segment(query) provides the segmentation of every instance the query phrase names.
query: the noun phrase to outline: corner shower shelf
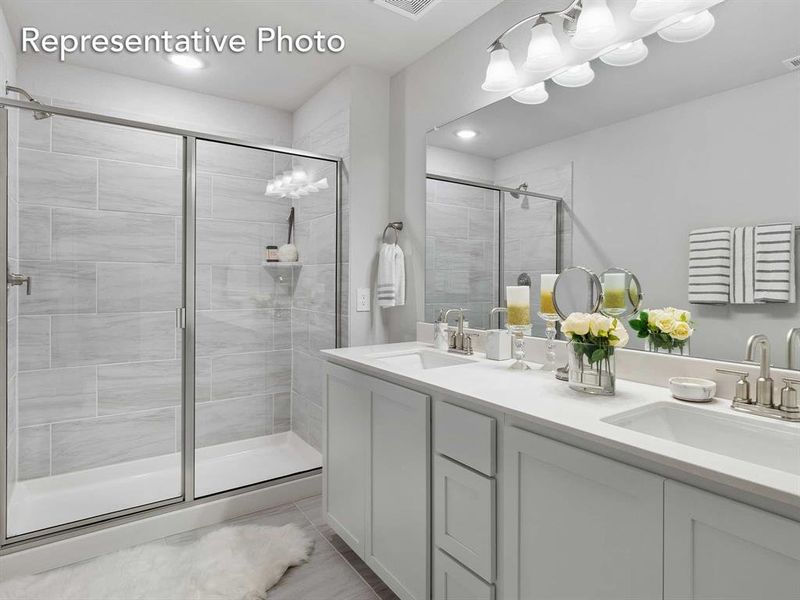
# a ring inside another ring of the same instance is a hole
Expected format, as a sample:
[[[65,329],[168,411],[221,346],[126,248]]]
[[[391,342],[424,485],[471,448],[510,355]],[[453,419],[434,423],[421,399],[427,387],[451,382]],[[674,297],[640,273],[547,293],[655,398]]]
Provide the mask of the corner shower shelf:
[[[277,277],[278,283],[286,283],[286,277],[290,274],[294,274],[296,269],[302,268],[302,263],[298,262],[272,262],[262,261],[262,266],[270,270],[274,270],[278,273]]]

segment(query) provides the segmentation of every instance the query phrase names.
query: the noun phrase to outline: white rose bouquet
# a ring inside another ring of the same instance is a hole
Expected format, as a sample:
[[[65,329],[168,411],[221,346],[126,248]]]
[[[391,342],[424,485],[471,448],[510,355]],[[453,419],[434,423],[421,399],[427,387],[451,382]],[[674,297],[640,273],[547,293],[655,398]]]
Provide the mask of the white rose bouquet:
[[[635,319],[631,319],[629,323],[633,330],[637,332],[637,338],[647,339],[652,349],[657,350],[661,349],[671,352],[678,350],[681,354],[694,332],[694,323],[691,319],[691,312],[671,307],[660,309],[650,309],[641,311]]]
[[[629,340],[628,333],[618,320],[598,313],[590,314],[576,312],[571,314],[563,322],[561,328],[562,332],[569,337],[577,358],[585,357],[590,365],[606,360],[614,354],[614,349],[626,346]]]

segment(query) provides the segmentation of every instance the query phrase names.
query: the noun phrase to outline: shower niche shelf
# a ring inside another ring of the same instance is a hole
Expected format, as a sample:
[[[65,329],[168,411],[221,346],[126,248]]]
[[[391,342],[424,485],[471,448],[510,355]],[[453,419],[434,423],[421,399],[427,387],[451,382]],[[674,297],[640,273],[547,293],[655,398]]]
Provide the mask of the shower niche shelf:
[[[278,274],[277,277],[279,283],[285,283],[287,274],[291,274],[298,270],[303,266],[301,262],[272,262],[262,261],[262,266],[269,270],[273,270]]]

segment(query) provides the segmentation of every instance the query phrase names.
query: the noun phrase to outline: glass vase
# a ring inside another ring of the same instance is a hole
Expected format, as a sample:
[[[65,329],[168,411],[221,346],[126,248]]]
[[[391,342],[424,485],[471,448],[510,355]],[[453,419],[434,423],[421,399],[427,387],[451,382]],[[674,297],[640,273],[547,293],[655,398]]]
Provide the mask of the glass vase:
[[[568,346],[569,363],[569,374],[568,383],[571,389],[589,394],[611,396],[615,395],[615,383],[616,379],[615,368],[615,357],[613,348],[609,348],[609,355],[598,361],[590,362],[587,353],[577,351],[575,343],[570,342]]]
[[[647,351],[656,353],[671,354],[679,356],[690,356],[690,340],[688,339],[682,343],[678,342],[673,342],[673,345],[665,347],[664,343],[656,343],[651,336],[646,339],[646,347]]]

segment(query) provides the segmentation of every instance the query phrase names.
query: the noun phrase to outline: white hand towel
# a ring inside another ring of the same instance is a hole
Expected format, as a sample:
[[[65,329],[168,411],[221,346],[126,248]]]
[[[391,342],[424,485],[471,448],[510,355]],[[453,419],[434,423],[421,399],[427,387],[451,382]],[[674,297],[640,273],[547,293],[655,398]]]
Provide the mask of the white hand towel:
[[[752,304],[756,301],[754,297],[755,285],[755,227],[734,227],[732,240],[733,248],[733,259],[731,265],[731,304]]]
[[[693,304],[726,304],[730,301],[731,251],[731,243],[732,229],[728,227],[715,227],[696,230],[691,232],[689,238],[689,284],[688,288],[689,302]]]
[[[755,228],[755,287],[754,298],[756,303],[792,303],[796,302],[795,271],[795,229],[793,223],[781,223],[779,224],[760,225]]]
[[[404,305],[405,295],[405,279],[404,256],[402,249],[396,244],[389,244],[383,243],[379,252],[377,287],[376,294],[378,307],[386,308]]]

